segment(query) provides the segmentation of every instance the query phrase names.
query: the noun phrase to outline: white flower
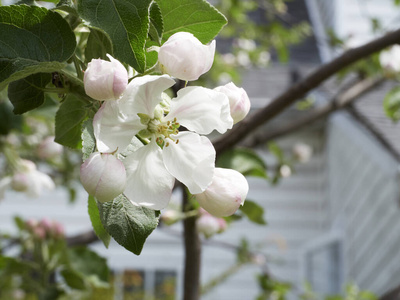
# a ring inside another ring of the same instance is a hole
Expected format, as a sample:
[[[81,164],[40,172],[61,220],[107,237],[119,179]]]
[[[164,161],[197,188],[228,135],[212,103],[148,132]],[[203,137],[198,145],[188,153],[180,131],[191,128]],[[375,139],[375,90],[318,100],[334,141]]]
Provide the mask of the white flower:
[[[234,170],[219,168],[215,168],[214,175],[211,185],[203,192],[195,195],[195,196],[201,207],[211,214],[217,217],[222,217],[229,216],[235,213],[238,208],[243,204],[246,198],[249,188],[246,178],[240,173]]]
[[[229,99],[222,93],[200,87],[188,87],[180,90],[177,97],[171,100],[162,95],[163,91],[176,83],[168,75],[158,76],[149,75],[133,79],[120,99],[114,102],[105,102],[95,116],[93,124],[98,150],[104,152],[123,151],[130,143],[135,135],[139,133],[149,139],[149,143],[127,156],[124,162],[127,172],[127,186],[124,193],[134,204],[153,208],[157,210],[166,207],[170,199],[175,178],[185,184],[191,193],[202,193],[211,182],[214,170],[215,156],[215,150],[208,138],[198,135],[211,133],[214,129],[223,133],[234,124],[229,112]],[[178,132],[181,125],[190,131]]]
[[[126,172],[123,163],[120,161],[112,154],[95,152],[90,155],[81,166],[80,171],[80,178],[83,186],[87,192],[101,202],[111,201],[112,200],[124,191],[126,184]]]
[[[89,63],[84,75],[84,86],[86,94],[94,99],[102,101],[105,100],[115,100],[119,98],[124,91],[128,83],[128,74],[126,69],[120,62],[109,55],[107,55],[111,61],[107,61],[100,59],[94,59]]]
[[[251,106],[249,98],[245,90],[242,88],[237,87],[234,83],[231,82],[226,85],[215,88],[214,90],[221,92],[227,95],[230,105],[230,112],[235,124],[240,121],[244,119],[250,110],[250,106]]]
[[[382,67],[383,68],[390,72],[400,72],[400,45],[393,45],[389,50],[383,51],[381,52],[379,57],[380,63]]]
[[[281,166],[279,170],[281,176],[285,178],[290,177],[292,173],[292,171],[290,167],[291,166],[289,166],[285,164]]]
[[[38,198],[42,193],[43,189],[51,190],[55,188],[55,185],[52,179],[46,174],[41,172],[36,169],[36,165],[31,161],[27,160],[20,160],[19,163],[19,170],[12,176],[6,177],[0,180],[0,199],[4,199],[4,193],[6,189],[11,188],[15,190],[15,191],[24,192],[30,197]]]
[[[296,160],[303,163],[308,162],[312,156],[313,150],[309,145],[302,143],[296,143],[293,148],[293,154]]]
[[[38,147],[37,152],[38,156],[43,159],[50,159],[58,157],[62,152],[63,150],[63,146],[59,144],[54,141],[55,136],[49,136],[42,140]]]
[[[182,80],[189,81],[197,80],[200,76],[210,70],[213,63],[215,51],[215,40],[212,41],[210,45],[203,45],[193,34],[186,32],[179,32],[172,35],[159,49],[158,58],[161,68],[163,72]]]

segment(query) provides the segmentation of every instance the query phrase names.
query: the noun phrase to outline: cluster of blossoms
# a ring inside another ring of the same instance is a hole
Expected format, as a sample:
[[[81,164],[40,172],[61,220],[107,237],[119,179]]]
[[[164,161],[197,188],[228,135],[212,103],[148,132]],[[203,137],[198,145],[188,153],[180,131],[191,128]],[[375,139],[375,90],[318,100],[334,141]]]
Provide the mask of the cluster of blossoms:
[[[16,163],[16,171],[12,176],[8,176],[0,180],[0,199],[4,198],[5,191],[10,188],[16,191],[26,193],[27,196],[35,198],[39,197],[44,189],[51,190],[55,188],[55,185],[52,179],[46,174],[38,170],[34,162],[28,160],[20,159]]]
[[[159,67],[164,75],[147,75],[133,78],[128,85],[128,73],[121,63],[109,56],[110,61],[95,59],[90,62],[84,76],[85,92],[94,99],[104,101],[93,121],[94,132],[98,152],[92,153],[81,167],[81,181],[87,192],[103,202],[112,200],[122,192],[133,204],[159,210],[165,208],[170,200],[175,179],[183,183],[197,199],[202,207],[210,213],[217,216],[225,216],[233,214],[244,201],[248,191],[248,184],[243,175],[233,170],[215,168],[215,148],[206,136],[215,130],[222,134],[246,116],[250,108],[250,101],[245,91],[231,83],[213,90],[197,86],[189,86],[179,90],[175,98],[171,98],[164,92],[176,83],[173,77],[185,81],[195,80],[211,68],[215,51],[215,40],[209,45],[204,45],[190,33],[180,32],[172,36],[158,49]],[[126,151],[136,137],[144,144],[133,151]]]
[[[46,218],[44,218],[39,221],[38,221],[34,219],[27,220],[25,223],[26,230],[31,233],[34,237],[40,240],[49,239],[54,239],[63,238],[64,236],[64,227],[59,223],[53,220],[50,220]]]

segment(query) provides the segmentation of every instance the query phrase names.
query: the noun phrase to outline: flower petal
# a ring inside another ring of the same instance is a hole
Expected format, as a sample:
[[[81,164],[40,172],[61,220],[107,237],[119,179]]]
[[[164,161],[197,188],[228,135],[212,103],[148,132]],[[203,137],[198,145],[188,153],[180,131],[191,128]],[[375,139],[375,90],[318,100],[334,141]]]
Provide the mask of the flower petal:
[[[200,134],[210,134],[214,129],[221,133],[225,132],[233,126],[233,120],[230,114],[229,98],[225,94],[209,89],[201,87],[187,87],[178,91],[178,97],[171,100],[170,113],[164,118],[168,121],[172,121],[175,117],[180,124],[192,131],[194,131]]]
[[[119,107],[122,113],[130,115],[140,113],[145,114],[153,118],[154,116],[154,110],[157,104],[159,104],[162,100],[161,96],[162,92],[175,84],[175,81],[167,75],[157,76],[145,75],[147,76],[138,77],[134,78],[128,85],[128,86],[120,100]]]
[[[102,106],[95,115],[93,121],[94,133],[98,150],[103,153],[109,153],[115,151],[117,148],[120,153],[129,145],[132,139],[140,130],[146,127],[142,124],[141,124],[138,116],[133,115],[129,118],[121,115],[119,105],[119,100],[116,101],[110,101],[104,102]]]
[[[171,198],[172,190],[174,183],[174,178],[167,170],[164,165],[161,152],[163,152],[155,142],[151,142],[150,144],[140,148],[124,160],[124,164],[127,172],[127,186],[124,193],[127,198],[134,204],[151,208],[155,210],[159,210],[165,208],[168,204]]]
[[[194,194],[203,192],[212,181],[215,162],[215,150],[208,138],[199,135],[191,132],[181,132],[176,135],[172,136],[178,143],[169,140],[169,145],[164,147],[162,152],[165,166],[172,175],[188,187],[189,191]]]

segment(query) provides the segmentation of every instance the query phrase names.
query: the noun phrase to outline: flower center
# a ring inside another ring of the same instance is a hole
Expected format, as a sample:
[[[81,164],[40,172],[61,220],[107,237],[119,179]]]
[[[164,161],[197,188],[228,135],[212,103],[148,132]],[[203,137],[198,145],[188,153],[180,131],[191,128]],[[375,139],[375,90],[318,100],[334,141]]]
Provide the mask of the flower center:
[[[147,125],[147,129],[142,130],[139,134],[144,137],[155,138],[157,143],[160,148],[167,147],[169,146],[169,142],[165,140],[168,138],[176,143],[180,142],[171,137],[171,135],[179,134],[179,129],[180,125],[177,121],[175,117],[173,121],[162,121],[163,117],[150,119],[146,116],[142,115],[141,116],[142,123]]]

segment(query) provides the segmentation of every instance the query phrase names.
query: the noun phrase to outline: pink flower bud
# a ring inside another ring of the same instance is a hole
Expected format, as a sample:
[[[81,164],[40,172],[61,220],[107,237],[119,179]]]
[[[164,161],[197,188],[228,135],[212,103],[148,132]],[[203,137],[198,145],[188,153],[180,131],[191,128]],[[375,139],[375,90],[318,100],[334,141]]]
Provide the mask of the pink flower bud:
[[[203,214],[197,219],[196,223],[198,232],[202,234],[207,238],[208,238],[217,233],[220,231],[220,224],[217,218],[216,218],[209,214]]]
[[[248,113],[250,109],[250,101],[246,91],[242,88],[237,87],[234,83],[231,82],[225,85],[215,88],[216,91],[224,93],[229,99],[230,107],[230,112],[231,116],[234,121],[234,124],[244,119]]]
[[[107,55],[111,61],[107,61],[100,59],[94,59],[89,63],[84,75],[84,86],[86,94],[94,99],[102,101],[105,100],[117,100],[125,90],[128,83],[128,74],[126,69],[120,62],[109,55]]]
[[[55,158],[61,154],[63,150],[63,146],[55,142],[54,141],[54,136],[50,136],[46,138],[39,144],[39,146],[37,150],[38,156],[43,159],[50,159]]]
[[[214,173],[213,180],[211,184],[203,193],[197,194],[195,196],[201,207],[211,214],[217,217],[222,217],[229,216],[235,213],[239,206],[243,204],[247,195],[249,187],[246,178],[240,173],[234,170],[229,169],[215,168]]]
[[[197,80],[200,76],[210,70],[213,63],[215,51],[215,40],[209,45],[203,45],[193,34],[186,32],[179,32],[172,35],[159,49],[158,58],[163,72],[182,80],[189,81]]]
[[[124,190],[126,185],[126,172],[123,163],[111,154],[95,152],[91,154],[81,166],[80,171],[80,178],[83,186],[87,192],[101,202],[105,202],[113,200],[117,196],[121,194]]]

